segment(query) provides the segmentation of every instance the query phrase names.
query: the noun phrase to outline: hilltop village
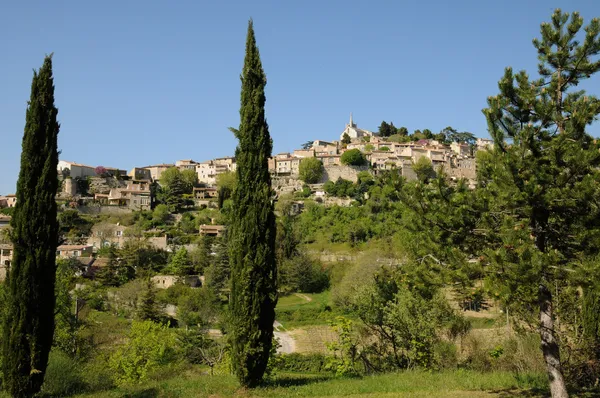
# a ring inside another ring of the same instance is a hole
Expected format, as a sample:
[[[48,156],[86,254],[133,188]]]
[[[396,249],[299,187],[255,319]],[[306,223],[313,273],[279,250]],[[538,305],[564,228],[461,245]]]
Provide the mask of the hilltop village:
[[[269,159],[273,187],[277,197],[290,196],[295,199],[293,206],[296,212],[302,211],[305,199],[312,199],[324,205],[349,206],[353,199],[330,192],[327,188],[335,183],[356,183],[363,172],[375,176],[385,172],[397,173],[409,181],[418,178],[412,166],[425,159],[429,162],[434,172],[441,170],[452,180],[465,179],[470,185],[474,185],[476,176],[475,152],[493,146],[493,140],[471,137],[471,142],[452,141],[448,144],[435,139],[410,140],[411,136],[393,135],[387,137],[358,127],[351,117],[336,141],[316,140],[290,152],[276,154]],[[62,184],[56,200],[66,209],[76,210],[80,214],[109,216],[154,209],[157,203],[157,192],[164,183],[163,173],[176,170],[187,177],[192,192],[181,194],[184,200],[182,207],[189,209],[198,208],[219,209],[220,181],[234,175],[236,168],[235,157],[223,157],[200,162],[189,159],[179,160],[172,164],[160,164],[136,167],[128,171],[118,168],[88,165],[64,160],[58,162],[58,174]],[[57,251],[58,258],[81,258],[86,266],[95,264],[95,269],[104,265],[104,261],[94,260],[95,255],[103,246],[112,245],[121,248],[125,242],[127,226],[103,222],[90,227],[87,236],[67,237]],[[155,228],[144,231],[146,240],[158,250],[173,251],[178,242],[166,233]],[[305,182],[300,172],[302,160],[315,158],[323,165],[316,181]],[[16,205],[16,195],[0,196],[0,209],[6,209],[0,216],[0,230],[10,224],[10,209]],[[200,235],[221,237],[227,226],[217,223],[214,217],[196,229]],[[8,241],[0,246],[0,279],[4,278],[12,257],[12,248]],[[344,161],[344,154],[352,151],[359,154],[358,160]],[[180,212],[169,206],[169,212]]]

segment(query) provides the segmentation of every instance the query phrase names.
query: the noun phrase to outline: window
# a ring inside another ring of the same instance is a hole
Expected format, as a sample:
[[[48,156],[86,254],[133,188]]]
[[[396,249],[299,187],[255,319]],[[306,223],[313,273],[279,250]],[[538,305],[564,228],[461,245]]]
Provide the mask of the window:
[[[122,236],[123,231],[119,231],[121,230],[117,231],[116,232],[116,236],[120,237],[121,236]]]

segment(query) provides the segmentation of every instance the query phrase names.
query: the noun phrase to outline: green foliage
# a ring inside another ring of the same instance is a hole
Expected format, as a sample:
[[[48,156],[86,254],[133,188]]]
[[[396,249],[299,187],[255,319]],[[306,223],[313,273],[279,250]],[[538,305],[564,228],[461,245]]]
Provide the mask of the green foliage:
[[[120,385],[138,383],[145,381],[152,373],[162,366],[166,365],[174,360],[176,356],[176,336],[167,326],[163,326],[150,321],[133,321],[128,336],[128,343],[118,348],[110,357],[109,366],[113,370],[116,383]]]
[[[187,294],[180,296],[178,300],[178,318],[185,326],[193,326],[201,328],[206,328],[217,320],[220,311],[219,302],[215,293],[212,289],[205,287],[186,290]]]
[[[216,175],[216,183],[218,191],[218,206],[221,210],[224,206],[225,202],[229,200],[233,192],[237,185],[237,177],[236,173],[227,171],[227,172]]]
[[[87,323],[79,318],[80,303],[77,296],[73,297],[71,292],[75,285],[75,273],[79,268],[81,264],[76,260],[66,260],[62,259],[57,261],[57,266],[55,290],[56,299],[55,314],[55,326],[53,342],[53,346],[67,355],[75,359],[82,359],[87,357],[92,345],[90,339],[84,337],[84,329]]]
[[[394,122],[387,123],[386,121],[382,121],[378,129],[378,132],[381,137],[388,137],[397,134],[398,132],[396,128],[393,123]]]
[[[584,23],[578,13],[568,14],[555,10],[552,21],[541,25],[541,38],[533,41],[538,53],[538,79],[531,79],[525,71],[515,73],[509,66],[499,82],[499,94],[488,98],[488,107],[484,111],[495,146],[492,156],[482,159],[479,177],[482,187],[480,196],[489,203],[482,216],[483,227],[489,230],[485,260],[489,267],[492,281],[499,288],[501,297],[524,319],[531,320],[536,312],[541,321],[540,334],[553,390],[566,392],[560,367],[559,345],[566,326],[556,328],[553,324],[556,312],[560,313],[560,290],[568,290],[583,261],[599,252],[600,209],[595,203],[599,190],[600,144],[585,131],[600,113],[600,100],[579,89],[580,84],[600,70],[600,64],[592,58],[600,53],[600,22],[595,18],[585,29],[586,33],[582,41],[576,38]]]
[[[194,269],[190,260],[188,252],[185,247],[180,247],[175,254],[171,256],[168,265],[166,269],[167,273],[173,275],[182,276],[191,275],[194,273]]]
[[[159,201],[168,206],[168,212],[177,213],[182,211],[184,207],[188,205],[190,201],[185,195],[191,194],[197,179],[196,173],[191,170],[185,170],[182,173],[177,167],[170,167],[161,174],[160,183],[161,188],[158,190],[157,194]]]
[[[54,91],[51,56],[47,56],[42,67],[33,75],[30,100],[27,107],[21,157],[21,167],[17,184],[17,202],[11,222],[14,248],[13,259],[8,277],[6,293],[6,305],[2,337],[3,355],[4,388],[14,397],[28,397],[38,393],[43,382],[53,337],[54,327],[56,252],[58,236],[57,205],[55,199],[58,183],[57,168],[58,160],[57,139],[59,128],[57,117],[58,111],[54,104]]]
[[[298,254],[285,260],[279,264],[280,282],[281,289],[287,291],[294,291],[308,293],[318,293],[326,290],[329,286],[329,273],[321,265],[304,254]]]
[[[342,137],[342,141],[341,139],[342,144],[346,145],[351,143],[351,137],[346,133],[345,132],[343,136]],[[311,144],[312,146],[312,143]]]
[[[356,363],[358,356],[358,345],[353,335],[352,320],[339,316],[330,324],[333,330],[338,336],[338,340],[327,344],[328,350],[332,353],[332,357],[328,357],[325,369],[331,371],[336,377],[345,377],[358,375],[358,371],[356,367]]]
[[[313,184],[318,182],[321,178],[324,172],[324,168],[322,162],[318,159],[314,157],[307,157],[309,158],[304,158],[300,161],[299,170],[299,178],[303,181],[308,184]]]
[[[356,193],[354,184],[350,181],[339,177],[337,181],[334,183],[330,180],[325,183],[323,187],[324,191],[329,195],[337,197],[353,197]]]
[[[153,282],[149,278],[146,283],[145,290],[140,299],[139,306],[137,310],[137,317],[142,321],[151,321],[158,322],[162,317],[161,310],[157,302],[157,294],[156,289]]]
[[[417,161],[413,163],[412,167],[419,181],[427,182],[435,176],[435,172],[432,163],[430,159],[424,156],[419,157]]]
[[[59,229],[62,239],[65,239],[74,244],[83,243],[91,233],[93,222],[81,217],[77,210],[64,210],[58,214]]]
[[[42,387],[42,394],[54,397],[62,397],[74,395],[85,391],[86,387],[79,363],[62,351],[53,350],[50,354],[46,374],[45,380]]]
[[[216,245],[215,252],[216,254],[205,274],[206,285],[212,289],[218,294],[223,290],[228,288],[231,275],[231,268],[229,256],[229,247],[227,238],[223,237]]]
[[[214,375],[214,368],[226,359],[227,347],[220,342],[210,339],[201,329],[187,329],[185,330],[180,330],[178,334],[178,341],[183,353],[185,359],[191,363],[196,364],[204,364],[210,367],[211,371],[211,376]]]
[[[300,353],[292,353],[290,354],[279,354],[279,358],[277,364],[277,369],[282,371],[304,373],[322,373],[325,369],[327,358],[325,355],[317,353],[304,354]]]
[[[261,381],[267,366],[273,335],[274,308],[277,301],[277,275],[275,257],[275,216],[273,210],[271,181],[268,166],[268,159],[271,155],[272,143],[265,117],[265,98],[264,91],[266,80],[255,39],[252,20],[248,26],[245,61],[241,77],[242,85],[239,129],[232,129],[239,141],[236,151],[238,186],[234,189],[230,232],[231,296],[230,307],[231,329],[230,337],[232,364],[240,383],[247,387],[254,387]]]
[[[435,365],[435,347],[440,343],[441,331],[445,329],[452,329],[452,333],[447,333],[452,337],[464,335],[469,329],[468,324],[461,322],[460,316],[453,311],[440,293],[430,298],[424,297],[418,292],[398,284],[390,271],[384,269],[375,276],[373,284],[363,289],[354,301],[354,311],[372,333],[373,341],[364,348],[363,356],[371,369],[379,371],[397,368],[431,367]]]
[[[362,166],[367,164],[366,158],[362,152],[358,149],[351,149],[346,151],[341,155],[340,159],[341,163],[345,165],[356,166]]]

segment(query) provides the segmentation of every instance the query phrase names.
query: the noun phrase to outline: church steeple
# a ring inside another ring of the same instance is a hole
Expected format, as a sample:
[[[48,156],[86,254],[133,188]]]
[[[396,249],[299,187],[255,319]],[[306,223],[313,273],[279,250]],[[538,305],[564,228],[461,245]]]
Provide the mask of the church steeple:
[[[354,123],[353,122],[353,116],[351,111],[350,116],[350,124],[349,122],[350,127],[355,127]]]

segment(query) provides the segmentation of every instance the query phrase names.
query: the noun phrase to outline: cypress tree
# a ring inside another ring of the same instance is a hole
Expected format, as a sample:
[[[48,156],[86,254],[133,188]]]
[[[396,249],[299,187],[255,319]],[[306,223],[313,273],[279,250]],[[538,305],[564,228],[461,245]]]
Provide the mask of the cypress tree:
[[[3,367],[5,388],[14,397],[31,397],[39,391],[43,382],[53,338],[54,324],[56,256],[58,237],[57,206],[54,198],[58,187],[57,165],[58,161],[57,138],[59,130],[57,119],[58,110],[54,105],[54,90],[52,68],[52,55],[45,57],[43,65],[33,76],[30,99],[27,107],[21,158],[21,167],[17,184],[17,202],[11,224],[13,229],[12,238],[14,249],[13,260],[8,277],[5,316],[3,328]]]
[[[277,276],[275,257],[275,218],[273,209],[271,181],[268,169],[268,159],[271,155],[272,146],[264,111],[266,77],[262,67],[254,33],[252,19],[248,25],[245,60],[241,78],[242,86],[239,130],[232,129],[239,141],[236,153],[238,183],[233,192],[233,205],[230,240],[231,286],[231,301],[230,306],[232,362],[236,375],[243,386],[254,387],[261,381],[266,368],[272,344],[273,328],[277,298],[276,282]]]

